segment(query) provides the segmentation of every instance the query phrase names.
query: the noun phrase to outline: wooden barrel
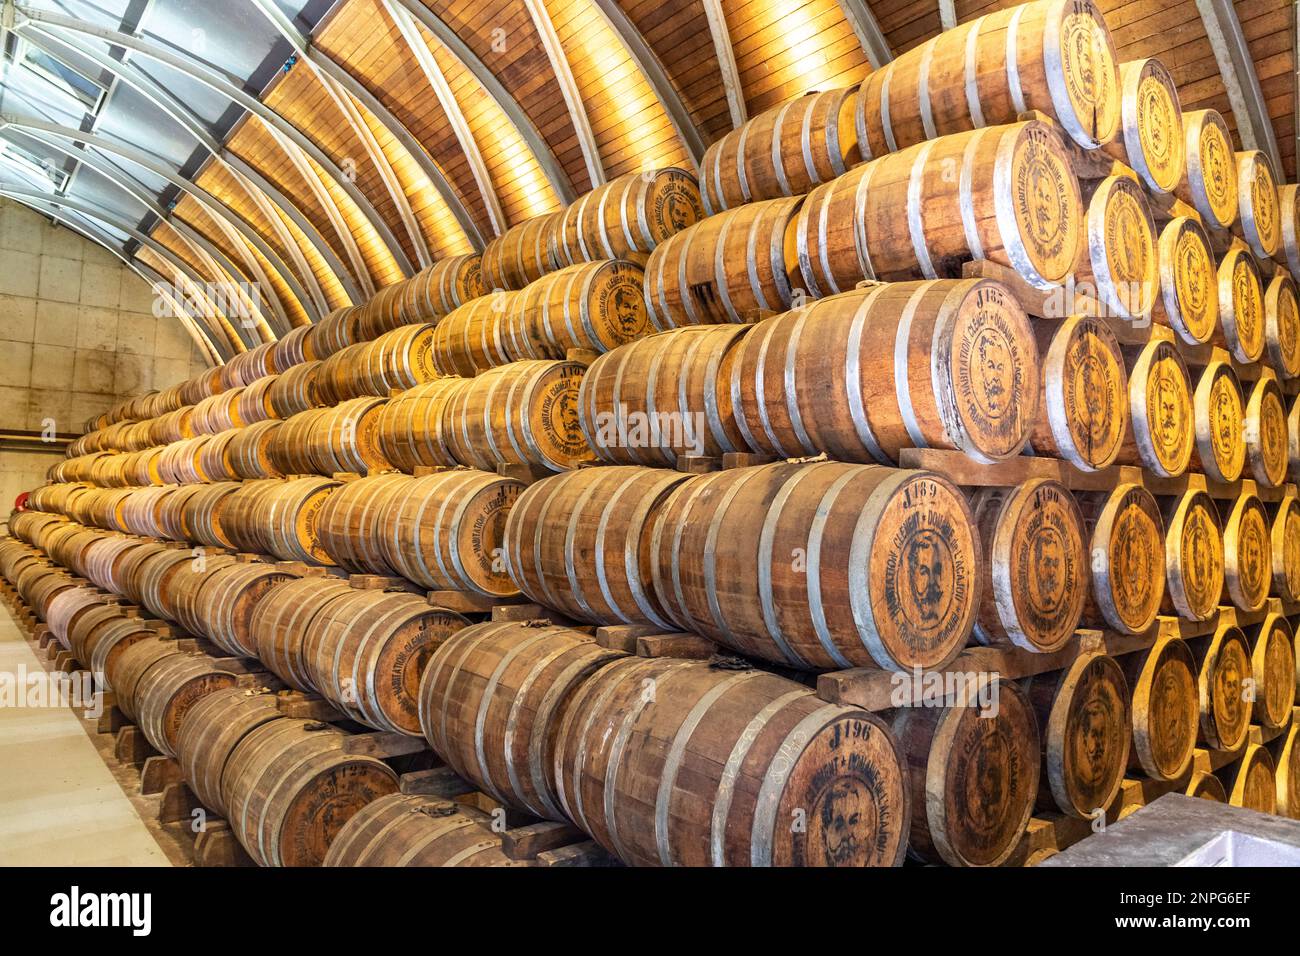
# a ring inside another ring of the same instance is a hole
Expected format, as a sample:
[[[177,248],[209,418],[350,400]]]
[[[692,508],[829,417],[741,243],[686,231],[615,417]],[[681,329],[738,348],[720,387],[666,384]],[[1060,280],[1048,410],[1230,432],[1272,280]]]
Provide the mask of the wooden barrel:
[[[1260,360],[1264,353],[1265,341],[1264,291],[1259,265],[1250,251],[1235,245],[1227,251],[1222,258],[1217,272],[1220,327],[1213,340],[1217,344],[1227,349],[1238,362],[1249,364]]]
[[[687,480],[683,473],[631,466],[613,466],[570,471],[533,484],[521,492],[506,522],[503,549],[507,570],[515,585],[530,598],[578,620],[596,624],[650,624],[671,630],[671,621],[652,585],[655,551],[650,534],[670,492]]]
[[[922,861],[957,866],[997,866],[1011,855],[1028,823],[1039,791],[1041,740],[1036,715],[1025,692],[1008,680],[994,680],[982,689],[992,706],[980,706],[970,685],[945,700],[944,706],[902,707],[894,711],[891,725],[910,776],[913,800],[909,853]]]
[[[268,451],[272,464],[281,473],[287,475],[301,475],[315,473],[315,467],[310,455],[309,438],[318,422],[330,414],[333,409],[325,408],[313,408],[293,415],[284,421],[271,439]]]
[[[470,622],[459,614],[430,604],[427,599],[410,594],[352,588],[352,592],[326,604],[313,619],[301,646],[302,658],[309,681],[319,693],[352,719],[378,730],[420,736],[420,679],[435,650]]]
[[[1296,202],[1300,194],[1300,186],[1293,184],[1278,184],[1279,210],[1279,243],[1274,258],[1279,264],[1286,266],[1292,276],[1300,275],[1300,203]]]
[[[911,800],[895,741],[882,721],[871,713],[818,701],[808,688],[753,668],[727,669],[683,660],[626,658],[603,667],[576,692],[561,721],[556,739],[555,773],[560,807],[571,820],[629,865],[696,866],[898,866],[905,852]],[[807,821],[805,828],[788,825],[795,817]],[[647,686],[655,687],[653,700],[644,693]]]
[[[278,420],[265,420],[236,431],[227,447],[233,477],[249,480],[276,477],[280,474],[272,460],[270,450],[276,431],[284,424]]]
[[[184,506],[186,527],[190,541],[211,548],[225,549],[231,547],[232,541],[223,526],[223,514],[225,506],[229,499],[240,487],[240,482],[226,481],[204,486],[198,493],[187,499]]]
[[[554,250],[555,236],[559,220],[565,213],[559,212],[536,216],[514,225],[487,243],[481,259],[481,274],[484,291],[489,293],[495,290],[518,290],[559,267]]]
[[[465,379],[444,376],[394,395],[383,408],[377,428],[377,440],[381,454],[394,467],[410,474],[417,467],[450,467],[458,464],[449,449],[445,426],[444,410],[452,395],[466,383]]]
[[[386,563],[402,576],[428,590],[456,589],[488,597],[509,596],[519,592],[507,571],[504,547],[507,518],[525,486],[521,481],[479,471],[458,469],[418,478],[391,488],[379,522],[378,548]]]
[[[307,360],[304,348],[306,339],[310,333],[313,326],[309,324],[300,326],[296,326],[277,340],[276,345],[271,354],[271,362],[276,374],[282,374],[292,367],[302,363]]]
[[[1227,803],[1227,794],[1221,781],[1214,774],[1204,771],[1195,771],[1190,778],[1185,793],[1188,796],[1220,803]]]
[[[1123,482],[1111,492],[1082,493],[1078,498],[1090,539],[1092,582],[1082,619],[1090,626],[1106,628],[1129,634],[1145,633],[1154,623],[1164,596],[1164,522],[1155,499],[1143,486]]]
[[[1130,694],[1124,672],[1116,660],[1103,654],[1080,655],[1063,671],[1030,677],[1023,686],[1042,733],[1043,763],[1038,808],[1088,820],[1100,819],[1118,796],[1128,765],[1131,739]]]
[[[419,723],[429,744],[458,774],[504,804],[549,820],[566,820],[556,796],[554,762],[558,727],[576,691],[594,672],[625,654],[599,647],[588,635],[539,621],[516,623],[485,623],[463,629],[437,648],[428,664],[419,691]]]
[[[238,416],[248,425],[275,417],[275,410],[270,399],[271,390],[279,376],[273,375],[266,375],[249,384],[240,397],[238,404]]]
[[[168,620],[177,620],[177,592],[183,576],[203,573],[210,559],[198,549],[194,550],[179,548],[165,550],[146,559],[139,567],[139,577],[140,603],[156,617]]]
[[[350,345],[323,360],[316,375],[316,396],[319,403],[328,406],[336,405],[343,401],[369,394],[362,379],[366,356],[371,343],[365,342]]]
[[[1252,708],[1254,722],[1267,729],[1283,729],[1291,720],[1296,699],[1297,667],[1293,628],[1287,618],[1278,613],[1269,613],[1257,627],[1248,627],[1246,633],[1251,650]]]
[[[354,473],[363,475],[388,469],[390,465],[383,457],[377,441],[377,431],[383,407],[388,400],[374,397],[363,397],[344,402],[309,421],[305,438],[307,454],[316,473],[327,476],[342,473]],[[284,436],[288,428],[282,428],[276,435]],[[282,468],[286,474],[293,473]]]
[[[1174,192],[1177,197],[1197,210],[1207,228],[1227,229],[1232,226],[1238,214],[1237,176],[1236,161],[1230,132],[1222,116],[1214,109],[1183,112],[1186,166],[1182,177]]]
[[[130,552],[124,559],[121,571],[121,593],[129,603],[139,606],[142,602],[142,586],[141,569],[145,561],[169,549],[165,544],[149,542]],[[30,596],[23,594],[29,604],[33,603]]]
[[[862,279],[891,280],[959,277],[963,261],[985,258],[1012,268],[1035,287],[1050,289],[1074,272],[1085,241],[1084,211],[1077,180],[1057,131],[1038,120],[946,136],[863,165],[812,191],[800,209],[794,230],[801,273],[811,295],[822,296],[851,289]],[[1034,186],[1013,193],[1011,183],[1032,182]]]
[[[1255,494],[1243,492],[1235,501],[1224,523],[1225,579],[1223,601],[1246,611],[1259,611],[1266,603],[1272,583],[1272,572],[1270,522],[1262,502]]]
[[[69,629],[68,642],[74,660],[81,664],[83,669],[90,669],[93,650],[110,626],[126,619],[126,612],[119,604],[96,604],[86,609]]]
[[[1190,463],[1196,436],[1195,431],[1191,380],[1182,356],[1172,340],[1154,336],[1146,346],[1123,348],[1127,369],[1130,422],[1115,463],[1143,466],[1159,477],[1177,477],[1186,471]]]
[[[254,607],[249,623],[249,633],[259,659],[273,673],[291,687],[300,690],[314,692],[303,654],[304,641],[318,614],[328,604],[351,594],[354,589],[338,577],[326,576],[307,576],[282,584],[271,591]]]
[[[205,654],[172,654],[161,659],[145,673],[136,685],[135,695],[138,703],[138,723],[146,738],[163,756],[178,757],[177,740],[181,724],[187,713],[198,701],[218,690],[234,688],[238,679],[236,674],[223,669],[218,661]]]
[[[1228,804],[1267,814],[1276,814],[1278,810],[1276,799],[1277,790],[1276,769],[1272,756],[1266,748],[1256,743],[1249,743],[1246,748],[1240,761],[1234,765],[1230,765],[1221,772],[1231,781],[1228,799]]]
[[[230,445],[235,436],[244,430],[242,426],[220,432],[212,436],[203,446],[199,454],[201,471],[209,481],[217,482],[234,480],[238,477],[233,468]]]
[[[78,616],[93,607],[104,603],[105,597],[89,586],[82,586],[65,590],[56,595],[50,602],[45,616],[45,622],[64,650],[71,650],[70,631]]]
[[[861,153],[867,158],[968,129],[1012,121],[1025,111],[1038,111],[1054,119],[1079,146],[1092,150],[1114,138],[1121,119],[1121,93],[1115,48],[1099,8],[1090,0],[1041,0],[993,12],[944,32],[866,76],[858,99],[857,126]]]
[[[568,266],[531,283],[509,301],[509,312],[505,319],[506,352],[514,359],[564,359],[571,348],[603,353],[645,335],[650,329],[643,289],[645,272],[640,264],[624,260],[605,260]]]
[[[406,284],[402,307],[404,322],[426,321],[446,315],[461,305],[484,294],[480,254],[464,254],[443,259],[420,271]]]
[[[445,428],[451,453],[463,465],[494,472],[498,464],[531,464],[559,472],[595,458],[579,424],[579,393],[585,368],[581,363],[565,361],[527,361],[512,363],[477,376],[452,396],[444,409]]]
[[[928,472],[875,466],[823,462],[778,464],[726,470],[694,478],[675,489],[658,514],[652,537],[654,588],[671,621],[751,656],[805,669],[830,669],[873,665],[898,669],[941,667],[956,655],[970,634],[978,606],[977,575],[981,551],[965,496],[945,479]]]
[[[1197,689],[1199,716],[1199,740],[1206,747],[1219,750],[1236,750],[1245,740],[1249,730],[1252,711],[1243,682],[1251,678],[1250,650],[1242,631],[1233,624],[1220,624],[1214,635],[1190,642],[1198,662]]]
[[[1204,344],[1213,338],[1218,318],[1218,294],[1217,267],[1207,234],[1199,222],[1191,217],[1183,216],[1171,219],[1161,231],[1157,245],[1160,275],[1160,296],[1156,301],[1152,316],[1156,322],[1169,328],[1184,342],[1190,345]]]
[[[790,308],[799,282],[798,261],[787,238],[803,199],[797,197],[756,202],[708,217],[664,241],[650,256],[645,269],[645,297],[651,322],[659,330],[689,325],[749,322]]]
[[[314,564],[333,564],[332,560],[321,544],[318,526],[321,510],[327,500],[342,484],[337,481],[313,476],[283,482],[274,490],[259,497],[254,512],[254,521],[260,532],[258,551],[286,561],[302,561]]]
[[[1251,475],[1261,487],[1276,488],[1285,482],[1289,463],[1288,456],[1287,415],[1282,392],[1274,375],[1265,373],[1256,381],[1246,401],[1243,420],[1243,434],[1246,450],[1246,462]]]
[[[1061,458],[1084,471],[1099,470],[1113,463],[1121,450],[1129,419],[1128,386],[1123,354],[1116,337],[1104,320],[1088,316],[1073,316],[1061,322],[1038,320],[1034,326],[1041,358],[1042,388],[1036,421],[1031,430],[1029,443],[1035,453]]]
[[[1034,478],[1014,488],[981,488],[972,495],[970,504],[985,556],[979,567],[979,612],[973,632],[978,642],[988,645],[1009,645],[1033,652],[1051,652],[1062,648],[1073,636],[1081,616],[1090,580],[1082,513],[1069,490],[1054,480]]]
[[[1212,359],[1203,371],[1193,394],[1193,403],[1196,438],[1192,469],[1203,473],[1212,480],[1229,484],[1239,478],[1245,466],[1245,447],[1243,434],[1244,404],[1237,377],[1229,363]]]
[[[1155,305],[1160,289],[1160,270],[1154,221],[1142,187],[1136,179],[1124,174],[1116,174],[1086,185],[1082,193],[1087,207],[1086,222],[1088,255],[1077,275],[1079,283],[1091,288],[1108,316],[1145,325]]]
[[[215,570],[208,578],[196,601],[194,614],[202,626],[198,632],[236,657],[256,658],[258,650],[252,627],[252,620],[260,603],[282,585],[296,579],[295,575],[269,564],[236,562]]]
[[[109,668],[106,672],[106,682],[114,691],[116,704],[130,721],[138,723],[140,713],[137,689],[141,680],[150,668],[168,656],[177,656],[181,653],[175,639],[163,639],[155,636],[141,639],[124,648],[109,664]]]
[[[1286,494],[1276,506],[1270,526],[1270,548],[1272,579],[1272,592],[1285,602],[1294,603],[1300,600],[1300,504],[1294,494]]]
[[[700,183],[703,205],[709,216],[746,203],[802,195],[812,188],[847,172],[859,159],[855,120],[856,88],[811,92],[762,112],[719,139],[706,150],[701,163]]]
[[[626,173],[587,193],[564,212],[557,243],[561,258],[567,254],[567,263],[646,256],[674,234],[687,228],[706,216],[695,174],[685,169],[670,167],[659,169]]]
[[[392,391],[408,389],[433,379],[437,374],[433,366],[432,349],[434,326],[430,324],[410,324],[393,329],[365,346],[365,362],[360,372],[363,394],[386,396]]]
[[[1234,233],[1249,246],[1254,255],[1264,260],[1272,259],[1278,251],[1281,240],[1281,210],[1277,186],[1279,180],[1267,153],[1253,149],[1235,153],[1235,172],[1237,183],[1238,213],[1233,228]]]
[[[688,326],[657,333],[622,346],[596,359],[584,374],[579,403],[581,430],[598,458],[609,463],[675,466],[680,455],[718,456],[749,449],[736,423],[732,404],[731,377],[739,340],[750,331],[751,326]]]
[[[1038,416],[1038,351],[1028,319],[1005,285],[990,280],[958,279],[884,284],[831,297],[762,322],[740,343],[733,367],[732,390],[737,422],[749,445],[757,451],[786,458],[826,453],[837,460],[895,464],[903,447],[956,449],[983,463],[1019,455]]]
[[[306,345],[307,359],[312,360],[322,360],[348,346],[361,341],[360,325],[363,314],[363,307],[349,306],[335,310],[315,325],[313,334],[308,337]]]
[[[415,480],[408,476],[396,473],[384,473],[346,482],[326,499],[317,517],[316,530],[320,546],[337,565],[353,573],[393,576],[396,572],[385,559],[380,539],[391,531],[382,520],[390,495]]]
[[[156,632],[148,627],[138,618],[117,618],[95,632],[85,645],[84,652],[87,658],[78,660],[90,669],[100,690],[113,691],[110,675],[116,673],[118,661],[123,653],[135,643],[156,637]]]
[[[1216,613],[1224,587],[1225,563],[1223,531],[1215,501],[1204,490],[1190,489],[1178,498],[1164,498],[1163,514],[1165,529],[1165,560],[1166,592],[1162,610],[1192,621],[1208,620]]]
[[[512,867],[539,865],[534,862],[512,859],[503,848],[503,835],[493,828],[493,819],[473,807],[428,796],[398,793],[375,800],[357,812],[339,832],[322,863],[324,867]]]
[[[1169,194],[1176,188],[1184,173],[1186,160],[1183,116],[1176,86],[1168,69],[1157,58],[1149,57],[1122,63],[1119,68],[1120,106],[1119,135],[1101,147],[1104,153],[1134,170],[1148,189],[1159,195]]]
[[[405,293],[405,279],[379,288],[374,295],[362,307],[358,321],[358,339],[366,341],[373,340],[402,325],[401,306]]]
[[[1287,380],[1300,377],[1300,294],[1290,274],[1279,269],[1264,291],[1264,331],[1266,351],[1265,359],[1281,379]]]
[[[319,403],[316,382],[322,362],[308,361],[294,366],[279,376],[269,390],[268,399],[276,416],[281,419],[287,419],[296,414],[314,407]]]
[[[1158,638],[1152,649],[1131,654],[1121,659],[1132,694],[1132,744],[1130,765],[1154,780],[1173,781],[1185,775],[1191,763],[1196,745],[1199,709],[1197,693],[1197,664],[1187,643],[1179,638]]]
[[[246,688],[236,686],[215,691],[194,702],[182,719],[175,741],[175,747],[185,781],[203,805],[222,817],[227,817],[228,809],[222,797],[222,777],[229,756],[241,740],[253,729],[281,718],[274,695],[262,689]]]
[[[1274,743],[1276,782],[1277,813],[1286,815],[1294,819],[1300,819],[1300,724],[1293,724],[1290,729],[1278,738]]]
[[[436,328],[432,345],[432,361],[437,372],[442,375],[472,377],[491,368],[509,363],[513,359],[506,347],[505,327],[507,318],[517,293],[497,291],[467,302],[442,319]]]
[[[398,791],[396,774],[376,757],[348,752],[348,735],[325,724],[285,718],[265,723],[248,732],[229,756],[223,775],[222,790],[232,830],[254,861],[263,866],[319,866],[335,836],[353,814],[375,799]]]

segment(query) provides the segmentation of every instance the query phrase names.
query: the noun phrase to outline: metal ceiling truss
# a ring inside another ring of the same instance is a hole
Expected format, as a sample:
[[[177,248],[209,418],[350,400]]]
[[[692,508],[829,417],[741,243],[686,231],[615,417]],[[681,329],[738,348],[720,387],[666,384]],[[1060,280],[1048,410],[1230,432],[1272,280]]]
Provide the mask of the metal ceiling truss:
[[[413,275],[415,270],[383,218],[355,182],[355,177],[347,175],[307,132],[242,88],[236,78],[192,56],[181,54],[144,39],[115,29],[97,26],[72,17],[19,7],[16,29],[27,32],[34,27],[51,36],[49,26],[92,37],[119,46],[178,71],[234,103],[282,134],[331,176],[349,197],[379,237],[405,275]],[[122,64],[134,71],[134,65]]]
[[[112,63],[106,67],[175,121],[218,161],[236,170],[253,184],[248,187],[250,193],[261,191],[276,197],[281,206],[317,250],[337,273],[354,300],[360,297],[359,289],[351,283],[351,273],[345,270],[329,244],[300,209],[285,196],[259,171],[219,143],[204,124],[185,106],[154,80],[136,69],[134,65],[106,58]],[[297,261],[302,281],[313,287],[315,311],[320,317],[329,311],[324,294],[298,248],[297,243],[277,217],[271,217],[272,225],[277,231],[277,238]],[[40,36],[65,45],[83,55],[94,58],[100,55],[95,50],[83,50],[82,46],[71,39],[42,32]],[[35,31],[24,31],[23,36],[52,56],[58,57],[59,53],[30,35]],[[277,255],[273,261],[281,261]]]
[[[321,292],[321,307],[303,290],[294,272],[288,269],[277,253],[260,234],[254,224],[206,190],[167,167],[151,154],[106,138],[99,134],[87,133],[48,122],[0,115],[0,130],[10,126],[26,134],[41,133],[60,138],[125,159],[191,196],[214,218],[226,221],[270,262],[283,277],[307,311],[321,318],[328,311]],[[301,256],[297,243],[286,233],[287,248]],[[304,261],[302,266],[306,271],[308,281],[315,283],[315,277]],[[250,195],[264,200],[260,193],[250,188]],[[278,218],[271,216],[272,223],[279,223]]]
[[[879,69],[894,59],[893,54],[876,18],[866,0],[839,0],[840,8],[856,34],[869,62],[873,69]]]
[[[747,107],[724,12],[720,0],[702,0],[709,31],[712,39],[725,92],[733,128],[740,128],[747,120]]]

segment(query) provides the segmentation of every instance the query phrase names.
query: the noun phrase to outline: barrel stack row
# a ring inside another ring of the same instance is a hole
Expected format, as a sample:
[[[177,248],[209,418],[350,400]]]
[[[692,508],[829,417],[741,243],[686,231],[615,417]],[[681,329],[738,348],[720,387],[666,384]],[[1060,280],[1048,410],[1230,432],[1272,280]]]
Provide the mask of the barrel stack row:
[[[1238,152],[1214,111],[1183,114],[1169,73],[1155,60],[1121,64],[1093,4],[1039,0],[950,30],[849,89],[804,97],[754,119],[710,148],[698,184],[678,169],[620,178],[558,213],[512,227],[478,257],[451,260],[172,390],[115,409],[72,447],[31,506],[73,521],[31,516],[22,537],[83,578],[90,541],[140,535],[404,577],[420,586],[505,596],[515,589],[579,625],[629,624],[699,633],[745,660],[707,664],[612,656],[575,630],[477,625],[441,634],[417,685],[404,678],[404,724],[483,791],[527,813],[572,821],[629,863],[896,862],[894,837],[844,832],[843,821],[889,812],[895,764],[910,793],[906,843],[921,860],[984,865],[1010,860],[1032,812],[1089,818],[1117,802],[1126,772],[1269,811],[1296,813],[1295,654],[1290,613],[1300,595],[1300,528],[1291,478],[1300,470],[1300,309],[1296,306],[1295,187],[1282,186],[1261,153]],[[922,707],[899,697],[885,722],[839,711],[773,674],[862,668],[950,677],[967,642],[1042,655],[1071,647],[1081,625],[1148,639],[1119,659],[1084,654],[1064,669],[1013,681],[994,673]],[[344,584],[277,581],[225,650],[258,657],[284,683],[343,699],[341,673],[312,663],[345,627],[328,608],[363,605]],[[362,814],[340,862],[402,859],[376,849],[411,836],[409,802],[384,797]],[[488,472],[523,463],[533,484],[497,484],[495,508],[460,509],[454,488],[499,480]],[[77,578],[27,566],[24,585],[42,608]],[[799,460],[688,475],[695,463],[737,452]],[[809,742],[792,775],[768,772],[791,739]],[[1191,771],[1198,748],[1235,758],[1210,777]],[[1020,466],[1027,454],[1063,461],[1060,482]],[[1190,622],[1194,638],[1169,637],[1160,614]],[[809,836],[786,834],[782,814],[807,814]],[[873,765],[879,787],[854,776],[853,764]],[[377,728],[382,707],[348,713]],[[447,814],[449,837],[476,822]],[[116,547],[97,545],[94,575]],[[870,752],[835,752],[850,739]]]

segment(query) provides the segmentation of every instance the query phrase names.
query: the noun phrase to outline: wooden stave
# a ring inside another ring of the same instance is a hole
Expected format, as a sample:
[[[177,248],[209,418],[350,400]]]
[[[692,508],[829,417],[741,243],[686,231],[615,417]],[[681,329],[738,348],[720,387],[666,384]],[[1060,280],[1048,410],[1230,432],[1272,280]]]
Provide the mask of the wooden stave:
[[[523,490],[506,523],[503,552],[509,577],[524,594],[571,617],[592,624],[650,624],[671,630],[673,623],[653,585],[653,529],[670,493],[687,481],[684,474],[634,466],[613,466],[583,469],[547,478]],[[568,498],[569,507],[555,514],[551,506]],[[563,561],[546,560],[562,553]]]
[[[269,670],[292,688],[311,693],[316,691],[308,673],[302,647],[306,635],[313,626],[316,616],[328,603],[348,595],[352,589],[345,582],[333,577],[314,578],[305,576],[297,580],[287,582],[278,587],[256,606],[250,618],[249,630],[257,657]]]
[[[871,804],[864,827],[870,837],[852,845],[863,854],[850,864],[899,865],[905,849],[910,800],[896,742],[880,718],[855,709],[821,703],[804,687],[755,669],[732,671],[683,660],[626,658],[607,665],[581,687],[560,724],[554,767],[560,804],[566,815],[607,849],[632,865],[784,865],[827,862],[825,840],[811,847],[775,820],[790,801],[809,809],[809,821],[820,821],[824,793],[804,792],[808,775],[802,764],[820,759],[822,736],[836,733],[854,745],[855,759],[843,762],[875,774],[875,785],[849,771],[834,779]],[[656,706],[646,706],[641,689],[647,679],[656,687]],[[781,772],[772,770],[772,757],[779,750],[786,756]],[[877,834],[870,831],[877,820],[886,820]],[[619,785],[626,779],[627,797]]]
[[[966,642],[976,617],[975,574],[981,551],[965,497],[944,479],[925,471],[823,462],[774,464],[697,476],[677,487],[659,512],[652,535],[654,588],[669,617],[681,627],[728,645],[741,653],[801,669],[838,669],[851,666],[938,667],[951,660]],[[741,569],[718,569],[719,523],[737,501],[749,506],[744,487],[756,478],[764,520],[745,519],[725,542]],[[908,563],[872,582],[869,570],[848,570],[865,565],[848,554],[878,557],[894,532],[881,527],[896,527]],[[721,581],[760,581],[758,609],[726,602],[718,588]],[[818,567],[816,593],[805,583],[815,575],[798,573],[791,562],[762,560],[762,554],[793,554],[796,546]],[[932,577],[936,570],[957,580],[950,586],[956,599],[934,614],[938,591]],[[680,574],[683,554],[704,554],[701,581]],[[802,490],[819,489],[813,502],[794,497],[796,487],[811,478]],[[781,505],[770,505],[762,489],[771,485]],[[801,583],[782,582],[783,565]],[[920,499],[930,502],[923,516],[915,505]],[[692,514],[698,500],[706,500],[697,518]],[[782,605],[769,600],[782,587]],[[835,510],[843,504],[843,521],[835,521]],[[773,634],[772,621],[780,622],[782,635]],[[758,565],[752,574],[743,570],[751,563]],[[919,593],[901,590],[917,584]],[[785,510],[791,499],[799,508]]]

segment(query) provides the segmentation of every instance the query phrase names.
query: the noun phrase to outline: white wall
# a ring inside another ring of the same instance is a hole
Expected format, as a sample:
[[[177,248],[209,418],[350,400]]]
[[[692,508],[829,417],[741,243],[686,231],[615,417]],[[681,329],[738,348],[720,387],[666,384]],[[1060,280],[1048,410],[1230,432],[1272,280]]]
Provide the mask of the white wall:
[[[154,292],[141,278],[105,249],[16,202],[0,199],[0,430],[41,431],[44,419],[53,418],[58,432],[79,434],[85,421],[121,399],[182,381],[206,365],[183,326],[173,317],[154,318]],[[7,512],[9,502],[0,497],[0,514]],[[7,468],[0,460],[0,474]]]

